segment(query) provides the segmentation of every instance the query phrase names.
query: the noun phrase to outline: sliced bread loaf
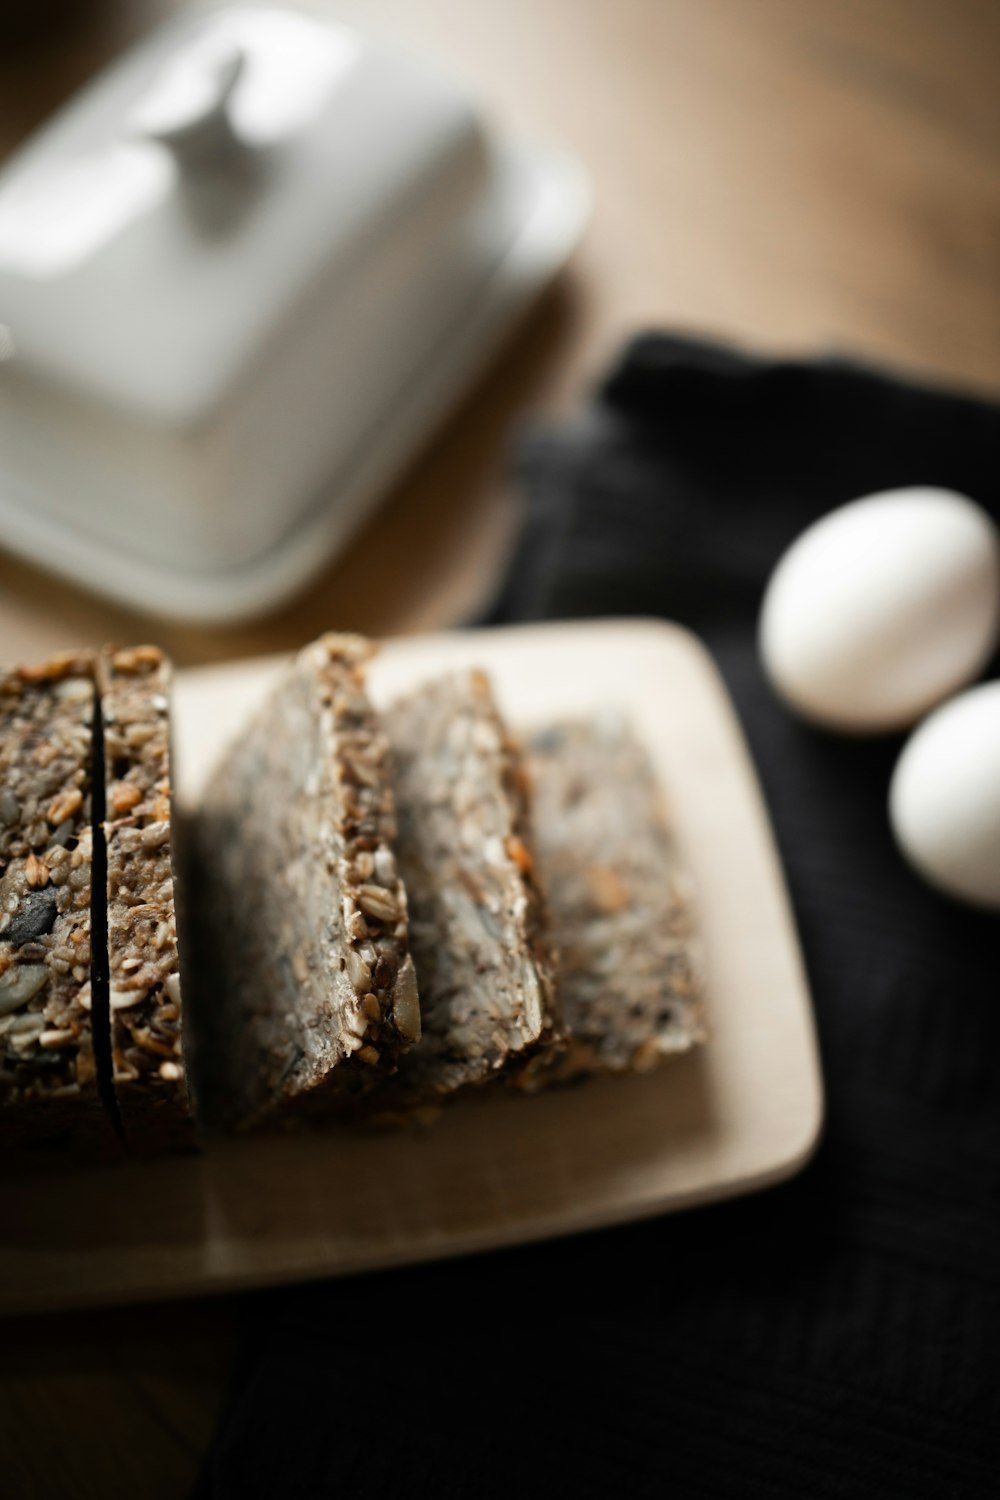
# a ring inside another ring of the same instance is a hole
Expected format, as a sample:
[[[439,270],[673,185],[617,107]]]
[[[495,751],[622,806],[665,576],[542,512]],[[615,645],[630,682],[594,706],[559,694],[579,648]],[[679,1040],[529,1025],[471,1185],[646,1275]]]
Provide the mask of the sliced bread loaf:
[[[93,832],[91,764],[95,697],[92,657],[84,652],[55,657],[39,668],[19,668],[0,675],[0,1136],[5,1150],[49,1142],[88,1146],[113,1138],[100,1096],[92,1019],[91,926]]]
[[[528,766],[532,782],[539,878],[544,888],[560,958],[559,987],[571,1041],[558,1073],[563,1077],[581,1072],[643,1070],[705,1039],[702,949],[694,913],[691,884],[669,830],[658,782],[643,747],[622,720],[611,717],[594,722],[565,722],[535,735],[529,744]]]
[[[97,670],[103,740],[109,997],[114,1091],[128,1146],[145,1150],[186,1143],[192,1137],[192,1112],[182,1042],[182,1003],[174,892],[169,733],[170,663],[155,646],[122,649],[107,646],[98,657]]]
[[[486,676],[469,670],[438,681],[392,705],[387,714],[399,824],[399,858],[409,897],[411,941],[421,995],[423,1034],[419,1045],[401,1060],[399,1072],[379,1101],[405,1106],[431,1104],[468,1086],[479,1086],[500,1078],[525,1085],[561,1038],[561,1025],[555,1002],[541,900],[534,878],[525,789],[517,754],[497,710]]]
[[[195,849],[195,926],[210,936],[199,940],[198,1061],[206,1117],[216,1125],[281,1124],[349,1112],[420,1034],[420,1011],[408,940],[406,893],[394,864],[395,820],[387,741],[364,690],[364,666],[372,648],[359,637],[327,635],[302,652],[244,734],[223,758],[205,796]]]

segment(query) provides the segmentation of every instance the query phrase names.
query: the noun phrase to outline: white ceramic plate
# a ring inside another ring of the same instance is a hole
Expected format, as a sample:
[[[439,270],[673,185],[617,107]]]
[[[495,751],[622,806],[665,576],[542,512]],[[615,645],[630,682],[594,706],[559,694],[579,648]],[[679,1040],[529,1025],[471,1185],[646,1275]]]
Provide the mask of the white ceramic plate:
[[[667,787],[678,838],[698,885],[709,964],[710,1043],[653,1074],[600,1079],[535,1097],[485,1098],[456,1105],[428,1130],[359,1138],[336,1133],[223,1144],[197,1156],[5,1182],[0,1248],[0,1310],[12,1311],[193,1294],[376,1268],[498,1247],[690,1207],[775,1184],[805,1164],[817,1141],[822,1119],[822,1093],[810,1004],[781,874],[762,801],[732,708],[713,664],[697,640],[681,628],[639,621],[516,628],[408,639],[386,645],[371,674],[377,700],[454,666],[486,666],[512,725],[527,726],[617,703],[632,717]],[[268,689],[282,663],[272,659],[181,673],[175,690],[179,796],[194,805],[211,764]]]

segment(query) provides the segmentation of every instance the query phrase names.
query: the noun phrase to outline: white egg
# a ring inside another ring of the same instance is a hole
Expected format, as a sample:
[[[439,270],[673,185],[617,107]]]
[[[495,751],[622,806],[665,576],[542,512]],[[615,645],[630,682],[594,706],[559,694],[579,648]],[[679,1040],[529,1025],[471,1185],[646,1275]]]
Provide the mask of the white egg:
[[[853,732],[880,732],[907,727],[944,698],[974,678],[988,661],[1000,632],[1000,536],[988,515],[970,499],[942,489],[914,488],[887,492],[852,502],[828,514],[801,535],[780,560],[766,590],[758,637],[764,666],[775,689],[793,709],[822,726]]]
[[[890,819],[897,842],[914,867],[932,883],[951,894],[980,905],[1000,908],[1000,682],[992,681],[959,695],[932,714],[909,739],[895,768],[890,789]]]

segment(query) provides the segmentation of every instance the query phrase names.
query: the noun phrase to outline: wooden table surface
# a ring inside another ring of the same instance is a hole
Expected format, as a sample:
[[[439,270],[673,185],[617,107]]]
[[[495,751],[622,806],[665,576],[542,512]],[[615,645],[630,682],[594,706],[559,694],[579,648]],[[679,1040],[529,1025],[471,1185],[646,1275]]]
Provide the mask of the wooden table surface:
[[[508,0],[490,5],[457,0],[356,0],[340,8],[450,59],[474,81],[497,121],[572,145],[589,164],[597,190],[596,216],[568,277],[546,297],[494,367],[389,498],[377,521],[307,595],[273,618],[233,631],[158,626],[101,603],[11,561],[0,561],[0,655],[31,658],[66,644],[156,637],[184,664],[295,646],[329,626],[383,634],[440,626],[465,618],[488,596],[516,524],[517,502],[503,478],[504,441],[522,418],[569,410],[626,334],[649,324],[705,330],[771,347],[848,350],[1000,394],[1000,90],[1000,9],[994,0]],[[157,1498],[184,1494],[209,1437],[246,1303],[218,1302],[6,1325],[0,1366],[0,1428],[5,1494]],[[0,35],[0,156],[4,155],[104,60],[176,6],[167,0],[7,0],[0,25],[20,9],[35,20],[35,36],[16,42]]]

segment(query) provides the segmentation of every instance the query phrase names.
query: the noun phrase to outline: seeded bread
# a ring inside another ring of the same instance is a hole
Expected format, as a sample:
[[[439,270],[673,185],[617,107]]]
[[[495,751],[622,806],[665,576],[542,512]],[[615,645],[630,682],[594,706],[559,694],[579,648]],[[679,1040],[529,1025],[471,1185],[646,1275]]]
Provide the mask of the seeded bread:
[[[182,1041],[182,1007],[172,860],[169,720],[170,664],[155,646],[104,649],[96,662],[103,732],[107,882],[107,936],[113,1089],[128,1145],[145,1150],[186,1143],[193,1134]]]
[[[598,1071],[644,1070],[704,1040],[702,950],[695,920],[690,883],[668,829],[658,783],[645,751],[621,719],[610,718],[592,723],[563,723],[535,736],[529,746],[539,877],[547,897],[554,937],[560,953],[559,991],[571,1040],[560,1068],[561,1076]]]
[[[207,973],[216,959],[218,979],[198,1000],[199,1056],[206,1116],[215,1125],[281,1124],[349,1112],[420,1034],[420,1013],[413,964],[409,956],[406,894],[394,859],[395,821],[386,738],[364,692],[364,666],[372,648],[358,637],[328,635],[303,651],[258,716],[221,763],[205,797],[197,836],[199,916],[201,963]]]
[[[526,801],[518,757],[497,711],[487,678],[479,671],[451,675],[396,703],[387,713],[399,823],[399,858],[409,897],[411,941],[421,994],[424,1036],[403,1061],[380,1101],[384,1106],[422,1107],[470,1086],[481,1086],[499,1078],[527,1084],[542,1059],[557,1045],[562,1031],[555,1004],[541,902],[533,877]]]
[[[91,773],[94,700],[93,659],[87,654],[65,654],[36,669],[17,669],[0,675],[0,1135],[6,1149],[48,1142],[82,1146],[113,1139],[99,1095],[91,1016],[91,900],[92,872]]]

